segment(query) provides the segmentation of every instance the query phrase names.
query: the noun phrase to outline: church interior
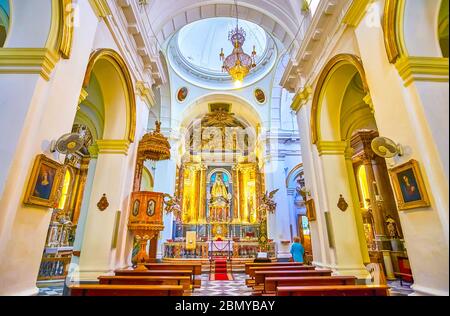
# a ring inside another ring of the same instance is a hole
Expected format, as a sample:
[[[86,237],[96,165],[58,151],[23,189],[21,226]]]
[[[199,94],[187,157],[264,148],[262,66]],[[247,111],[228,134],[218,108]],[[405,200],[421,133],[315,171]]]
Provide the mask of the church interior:
[[[449,82],[448,67],[449,23],[448,0],[210,0],[0,0],[0,296],[449,296]]]

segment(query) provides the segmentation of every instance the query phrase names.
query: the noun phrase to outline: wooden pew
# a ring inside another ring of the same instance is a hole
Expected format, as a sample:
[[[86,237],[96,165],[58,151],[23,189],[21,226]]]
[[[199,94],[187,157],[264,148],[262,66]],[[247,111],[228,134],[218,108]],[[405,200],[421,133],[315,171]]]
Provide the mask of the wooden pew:
[[[315,276],[311,277],[265,277],[264,293],[275,293],[277,288],[283,286],[314,286],[329,285],[327,286],[336,285],[356,285],[357,277],[339,276]]]
[[[191,278],[188,276],[101,276],[97,278],[99,279],[99,284],[114,285],[182,285],[184,290],[190,290],[191,282]]]
[[[357,285],[349,286],[343,285],[339,286],[335,285],[333,286],[281,286],[277,288],[277,296],[389,296],[389,287],[385,285]]]
[[[260,285],[264,286],[266,277],[301,277],[322,276],[331,276],[332,271],[330,270],[288,270],[287,271],[279,270],[271,271],[255,271],[255,285]]]
[[[123,270],[116,270],[115,273],[116,276],[139,276],[143,277],[148,276],[185,276],[189,277],[191,285],[194,286],[194,282],[192,272],[192,270],[139,270],[125,269]]]
[[[200,279],[196,279],[196,276],[200,276],[202,273],[202,264],[200,263],[177,263],[173,262],[175,263],[149,263],[145,264],[146,268],[150,270],[192,270],[192,276],[193,284],[195,288],[200,288],[201,286],[201,281]]]
[[[270,266],[268,267],[250,267],[249,269],[249,273],[248,273],[250,277],[254,277],[256,272],[259,271],[308,271],[315,270],[315,266],[284,266],[278,267],[280,266],[276,266],[274,267]]]
[[[70,285],[69,290],[70,296],[183,296],[183,287],[179,285],[115,285],[93,284],[83,284],[81,285]]]
[[[252,267],[278,267],[297,266],[301,266],[305,265],[303,263],[293,262],[273,262],[269,263],[246,263],[245,266],[245,273],[248,274],[249,274],[251,266]]]

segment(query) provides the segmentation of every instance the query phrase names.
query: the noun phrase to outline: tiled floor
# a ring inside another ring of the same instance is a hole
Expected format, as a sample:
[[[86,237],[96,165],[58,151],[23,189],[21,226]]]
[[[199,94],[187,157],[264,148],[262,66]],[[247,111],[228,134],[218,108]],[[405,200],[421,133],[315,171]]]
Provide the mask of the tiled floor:
[[[202,275],[202,287],[199,289],[195,289],[192,296],[250,296],[252,292],[245,284],[246,275],[242,273],[243,274],[233,274],[234,280],[232,281],[209,281],[209,275],[207,274]]]
[[[191,296],[251,296],[252,290],[245,285],[245,280],[247,277],[244,273],[234,274],[234,281],[209,281],[209,274],[202,274],[202,287],[199,289],[195,289]],[[402,287],[399,281],[393,281],[388,283],[391,288],[391,296],[406,296],[412,293],[414,291],[410,288],[410,284],[404,282]],[[62,296],[63,292],[63,285],[59,283],[57,284],[40,288],[39,296]]]

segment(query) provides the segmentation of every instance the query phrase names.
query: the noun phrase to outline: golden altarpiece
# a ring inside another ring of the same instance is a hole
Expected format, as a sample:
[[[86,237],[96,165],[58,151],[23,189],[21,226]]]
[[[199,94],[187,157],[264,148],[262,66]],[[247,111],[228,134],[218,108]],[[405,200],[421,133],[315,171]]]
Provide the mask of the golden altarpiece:
[[[181,215],[174,224],[174,239],[166,242],[164,252],[166,258],[206,258],[213,253],[224,253],[229,252],[233,257],[244,258],[253,258],[260,249],[259,240],[261,220],[260,203],[264,189],[264,180],[257,156],[257,132],[249,127],[230,112],[231,105],[223,104],[211,104],[209,112],[197,124],[193,124],[186,141],[185,151],[182,162],[177,171],[176,195],[180,202],[181,210]],[[186,240],[190,236],[194,236],[196,247],[186,247]],[[272,243],[270,249],[274,252]]]

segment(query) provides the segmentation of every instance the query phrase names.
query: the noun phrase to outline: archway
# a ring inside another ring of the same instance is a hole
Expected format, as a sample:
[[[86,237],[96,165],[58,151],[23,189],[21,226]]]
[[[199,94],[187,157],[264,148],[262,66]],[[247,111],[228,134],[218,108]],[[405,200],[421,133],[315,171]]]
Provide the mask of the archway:
[[[88,65],[76,114],[71,132],[81,134],[84,140],[84,146],[75,153],[67,156],[65,162],[68,173],[59,207],[55,211],[49,230],[38,280],[62,279],[67,273],[67,264],[78,265],[80,261],[82,250],[91,248],[94,231],[89,226],[89,222],[97,221],[95,211],[99,197],[108,190],[117,194],[120,198],[108,197],[110,205],[115,205],[114,209],[121,210],[122,206],[120,182],[123,181],[120,172],[111,176],[119,179],[113,180],[115,187],[103,181],[111,177],[110,163],[116,164],[120,171],[120,166],[125,164],[130,143],[134,141],[136,108],[134,91],[131,76],[124,61],[120,55],[111,49],[101,49],[93,52]],[[120,214],[110,213],[107,231],[112,235]],[[148,184],[152,185],[151,175]],[[110,250],[110,246],[103,248]]]
[[[222,17],[236,17],[236,6],[239,13],[239,18],[258,24],[267,31],[281,40],[287,49],[293,40],[298,29],[297,12],[288,12],[281,10],[279,5],[274,1],[264,1],[264,4],[257,0],[247,1],[247,3],[240,2],[236,4],[232,1],[210,1],[207,3],[202,3],[192,0],[184,2],[182,7],[174,13],[171,8],[178,7],[173,3],[177,1],[172,0],[165,2],[156,8],[151,8],[147,13],[154,26],[155,33],[160,42],[164,42],[186,25],[199,20],[207,18]]]
[[[312,105],[311,121],[312,139],[317,149],[322,166],[322,180],[324,184],[323,206],[327,210],[328,221],[333,223],[330,233],[336,238],[333,247],[337,265],[342,265],[349,257],[353,256],[352,264],[383,263],[389,278],[394,277],[393,271],[397,258],[389,258],[389,250],[404,251],[403,244],[397,241],[401,236],[400,223],[385,161],[374,154],[371,148],[371,140],[378,136],[377,125],[373,114],[374,110],[365,76],[363,65],[357,56],[342,54],[331,59],[324,68],[319,78]],[[385,224],[389,217],[393,219],[397,228],[397,234],[391,237]],[[346,251],[343,245],[350,245],[359,250],[359,253]],[[347,205],[341,208],[334,206],[345,201]],[[342,230],[344,226],[346,231],[345,237]],[[342,179],[336,180],[338,174]]]

